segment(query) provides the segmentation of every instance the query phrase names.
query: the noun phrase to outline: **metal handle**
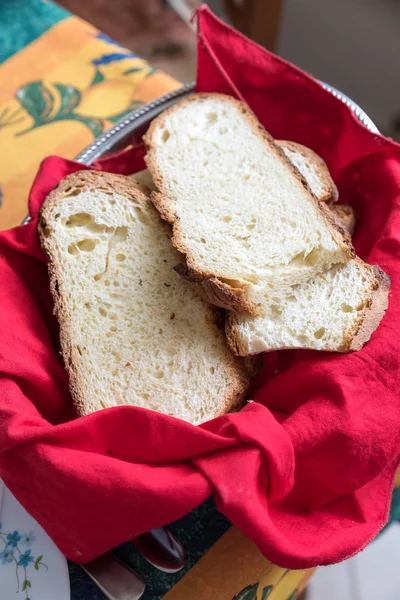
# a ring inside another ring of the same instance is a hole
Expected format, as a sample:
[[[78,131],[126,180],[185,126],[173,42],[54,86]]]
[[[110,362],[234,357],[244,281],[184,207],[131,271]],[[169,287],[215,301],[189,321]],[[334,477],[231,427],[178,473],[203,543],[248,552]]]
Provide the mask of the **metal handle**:
[[[183,568],[186,563],[187,555],[185,548],[181,543],[172,533],[169,529],[164,527],[164,528],[155,529],[136,538],[132,542],[137,551],[141,553],[146,560],[155,567],[164,572],[171,573],[177,572]]]
[[[138,574],[111,554],[104,554],[89,563],[80,566],[109,600],[139,600],[142,596],[145,590],[145,584]]]

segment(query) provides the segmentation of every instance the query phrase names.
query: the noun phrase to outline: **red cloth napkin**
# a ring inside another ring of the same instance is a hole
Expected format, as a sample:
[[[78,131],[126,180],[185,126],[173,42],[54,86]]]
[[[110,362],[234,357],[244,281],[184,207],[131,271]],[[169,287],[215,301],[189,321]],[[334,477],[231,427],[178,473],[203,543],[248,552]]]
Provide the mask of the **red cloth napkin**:
[[[219,509],[257,543],[263,553],[273,562],[293,569],[340,561],[362,549],[386,522],[394,475],[399,459],[400,402],[399,397],[400,323],[400,146],[366,130],[346,107],[307,75],[249,41],[202,8],[199,12],[199,45],[198,90],[222,91],[245,99],[275,137],[303,142],[325,158],[339,186],[341,199],[354,205],[360,221],[355,238],[356,249],[363,258],[382,267],[393,278],[389,309],[377,331],[363,350],[346,356],[313,352],[283,352],[266,355],[264,369],[258,378],[254,400],[239,413],[222,416],[198,427],[167,416],[132,407],[117,407],[76,419],[74,415],[66,375],[59,358],[57,325],[52,314],[46,266],[36,233],[37,213],[46,195],[64,175],[84,167],[55,157],[44,160],[30,195],[31,224],[0,234],[0,396],[0,473],[7,485],[70,559],[83,563],[124,541],[179,518],[213,493]],[[143,168],[143,147],[137,147],[97,164],[96,168],[125,173]]]

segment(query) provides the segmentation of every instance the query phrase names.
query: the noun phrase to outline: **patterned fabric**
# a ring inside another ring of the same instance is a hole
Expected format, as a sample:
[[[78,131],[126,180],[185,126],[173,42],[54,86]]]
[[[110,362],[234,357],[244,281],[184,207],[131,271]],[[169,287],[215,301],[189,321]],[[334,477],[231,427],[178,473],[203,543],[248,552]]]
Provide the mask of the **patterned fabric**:
[[[19,224],[26,214],[26,201],[28,192],[40,162],[47,155],[54,153],[71,159],[96,137],[134,108],[181,85],[164,73],[157,72],[146,62],[100,33],[89,24],[48,2],[40,0],[7,0],[0,4],[0,41],[0,51],[5,61],[0,67],[0,199],[0,228],[5,229]],[[43,33],[46,24],[52,27]],[[20,50],[24,43],[29,44]]]

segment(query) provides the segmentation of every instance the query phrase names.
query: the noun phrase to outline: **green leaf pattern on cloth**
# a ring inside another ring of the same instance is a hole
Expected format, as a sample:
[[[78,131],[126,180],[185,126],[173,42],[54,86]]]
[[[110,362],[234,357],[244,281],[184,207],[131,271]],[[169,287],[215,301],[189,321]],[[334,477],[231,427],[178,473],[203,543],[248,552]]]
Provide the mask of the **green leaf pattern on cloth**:
[[[82,100],[82,95],[86,90],[81,91],[69,83],[54,82],[51,87],[42,81],[32,81],[17,89],[15,96],[21,108],[11,114],[7,109],[0,114],[0,129],[7,127],[26,120],[27,114],[32,118],[31,124],[14,134],[16,137],[23,136],[36,129],[59,121],[75,121],[83,124],[91,131],[94,137],[99,136],[105,129],[108,122],[114,123],[124,117],[133,109],[142,104],[139,100],[132,100],[125,109],[116,115],[112,114],[103,118],[80,114],[79,107]],[[94,71],[93,77],[86,89],[89,89],[108,81],[98,65],[93,65]],[[123,72],[124,77],[137,73],[143,72],[145,79],[157,71],[145,64],[141,66],[133,67]],[[132,80],[132,94],[134,91],[134,84]]]
[[[258,585],[259,584],[255,584],[253,585],[249,585],[244,588],[238,595],[234,596],[232,600],[256,600],[256,596]]]

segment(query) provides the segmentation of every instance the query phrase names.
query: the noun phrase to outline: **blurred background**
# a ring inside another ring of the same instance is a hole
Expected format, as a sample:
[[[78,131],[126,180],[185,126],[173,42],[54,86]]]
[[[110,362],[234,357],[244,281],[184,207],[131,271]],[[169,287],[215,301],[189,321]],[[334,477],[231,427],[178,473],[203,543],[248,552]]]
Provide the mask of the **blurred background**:
[[[259,43],[302,68],[316,77],[330,83],[351,97],[367,112],[383,133],[400,141],[400,72],[397,62],[400,52],[400,0],[210,0],[206,2],[216,14]],[[60,4],[90,22],[122,44],[184,83],[192,81],[195,76],[195,33],[189,22],[191,14],[202,1],[195,0],[60,0]]]

